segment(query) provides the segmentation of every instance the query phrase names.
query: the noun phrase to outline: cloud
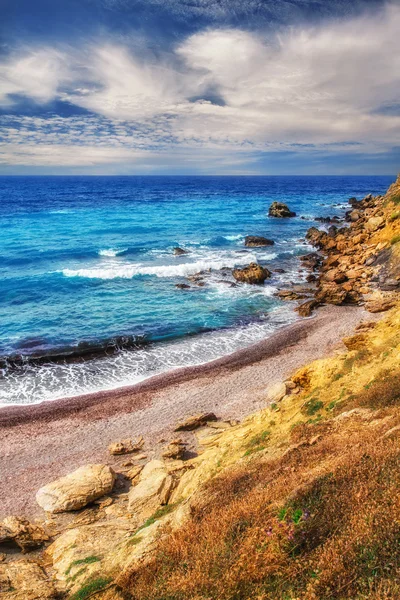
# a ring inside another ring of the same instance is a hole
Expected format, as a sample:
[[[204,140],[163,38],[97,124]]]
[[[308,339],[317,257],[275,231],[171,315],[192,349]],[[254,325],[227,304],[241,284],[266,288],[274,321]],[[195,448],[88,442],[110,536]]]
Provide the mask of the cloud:
[[[43,104],[56,99],[87,110],[92,115],[84,119],[47,119],[16,122],[3,133],[4,143],[13,145],[13,151],[2,155],[13,164],[20,164],[26,154],[18,154],[14,145],[32,143],[29,161],[34,161],[35,145],[39,164],[45,164],[47,150],[50,165],[59,160],[71,166],[76,148],[80,146],[86,164],[103,164],[103,151],[96,151],[96,146],[110,149],[110,163],[142,160],[138,152],[147,152],[154,160],[169,151],[178,161],[182,149],[187,156],[203,158],[207,149],[214,158],[228,153],[232,165],[234,155],[242,158],[244,165],[257,152],[286,152],[295,148],[297,153],[317,151],[348,154],[350,146],[355,154],[372,154],[388,152],[400,140],[400,113],[384,107],[397,107],[400,94],[400,5],[389,4],[378,13],[294,28],[275,34],[228,28],[206,29],[192,35],[161,54],[149,48],[138,56],[129,44],[110,39],[91,40],[79,48],[40,48],[21,51],[0,66],[2,81],[0,103],[11,105],[16,96],[25,96]],[[50,155],[51,146],[64,148],[63,153]]]

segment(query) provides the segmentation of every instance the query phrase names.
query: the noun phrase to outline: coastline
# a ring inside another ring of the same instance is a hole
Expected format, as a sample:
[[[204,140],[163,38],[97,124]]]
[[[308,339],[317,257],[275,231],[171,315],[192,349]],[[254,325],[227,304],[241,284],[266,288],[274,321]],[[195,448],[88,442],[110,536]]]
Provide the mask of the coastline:
[[[130,387],[27,406],[3,407],[0,411],[0,455],[3,488],[0,493],[2,517],[11,512],[32,515],[41,514],[33,496],[40,486],[88,462],[106,462],[118,468],[121,457],[110,457],[107,451],[108,444],[119,439],[142,435],[145,440],[145,452],[148,457],[158,456],[163,440],[173,434],[173,428],[179,420],[197,412],[214,411],[221,419],[240,419],[266,406],[268,402],[268,388],[288,377],[293,371],[317,358],[321,358],[344,348],[341,338],[349,334],[367,313],[360,307],[325,306],[319,309],[314,317],[298,321],[282,328],[264,340],[230,355],[199,366],[187,367],[158,375]],[[192,434],[183,434],[192,453],[196,444]]]

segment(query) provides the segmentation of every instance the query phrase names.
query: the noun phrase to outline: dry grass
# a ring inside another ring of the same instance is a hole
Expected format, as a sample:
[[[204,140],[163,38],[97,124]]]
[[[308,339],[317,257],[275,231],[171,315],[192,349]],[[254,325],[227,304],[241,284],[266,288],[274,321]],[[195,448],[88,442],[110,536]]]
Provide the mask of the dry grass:
[[[312,425],[302,425],[302,445],[295,447],[278,460],[266,462],[257,458],[241,468],[214,479],[206,488],[201,501],[193,507],[191,519],[182,529],[162,542],[151,564],[127,574],[119,583],[135,600],[210,600],[325,599],[400,598],[400,452],[397,440],[382,437],[382,431],[368,424],[349,418]],[[321,440],[311,446],[307,443],[312,435],[321,434]],[[393,416],[390,427],[397,422],[397,417]]]

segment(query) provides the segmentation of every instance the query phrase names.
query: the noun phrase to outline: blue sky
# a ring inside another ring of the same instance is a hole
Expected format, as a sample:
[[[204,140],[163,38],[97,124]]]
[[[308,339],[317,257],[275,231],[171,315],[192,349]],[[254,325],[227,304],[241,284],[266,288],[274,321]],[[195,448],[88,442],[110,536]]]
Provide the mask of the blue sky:
[[[371,0],[129,0],[0,0],[0,174],[394,174],[400,169],[400,3]]]

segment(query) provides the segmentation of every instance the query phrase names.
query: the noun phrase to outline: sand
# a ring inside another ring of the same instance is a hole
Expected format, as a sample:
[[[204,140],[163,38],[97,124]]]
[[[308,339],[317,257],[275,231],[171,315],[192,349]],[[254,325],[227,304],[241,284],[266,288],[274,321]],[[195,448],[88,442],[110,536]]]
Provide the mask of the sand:
[[[108,443],[126,438],[134,438],[142,435],[145,439],[145,453],[150,457],[157,455],[168,440],[175,436],[172,429],[182,418],[204,411],[211,411],[223,419],[239,419],[266,406],[268,402],[267,388],[288,378],[295,370],[313,360],[343,349],[341,338],[350,334],[356,324],[365,317],[371,320],[361,307],[329,307],[320,308],[314,317],[302,320],[281,329],[268,338],[250,347],[201,366],[180,369],[154,377],[132,387],[29,406],[15,406],[0,409],[0,519],[10,514],[24,515],[31,517],[44,515],[35,502],[35,492],[43,485],[86,463],[106,462],[117,467],[128,457],[111,457],[107,451]],[[184,435],[195,451],[194,435],[189,433]]]

